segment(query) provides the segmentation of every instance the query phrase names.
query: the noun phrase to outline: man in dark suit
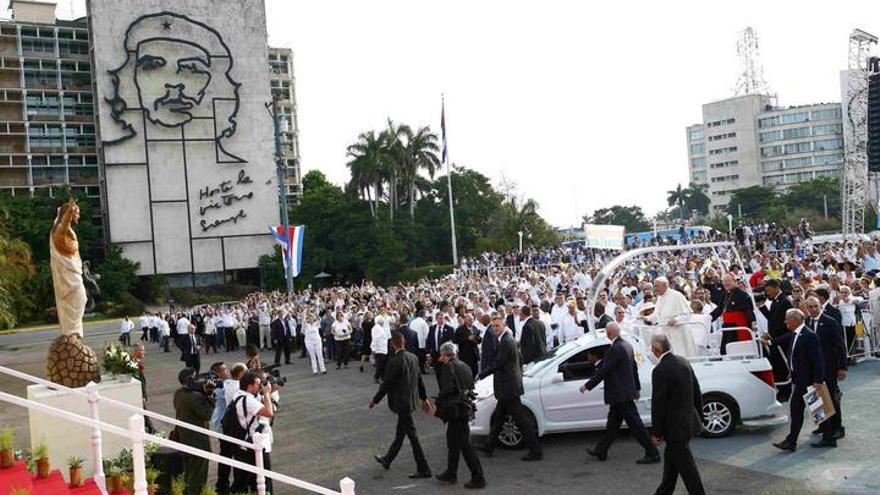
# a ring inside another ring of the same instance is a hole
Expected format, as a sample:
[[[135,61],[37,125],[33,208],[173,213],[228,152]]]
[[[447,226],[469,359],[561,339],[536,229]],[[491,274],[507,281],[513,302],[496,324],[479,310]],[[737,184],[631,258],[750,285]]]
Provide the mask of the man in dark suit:
[[[294,339],[295,328],[291,327],[290,321],[286,314],[277,311],[270,325],[270,337],[272,341],[272,345],[275,350],[275,355],[274,364],[279,366],[283,351],[286,364],[291,364],[290,357]]]
[[[637,439],[645,450],[645,456],[635,462],[642,464],[660,463],[659,451],[651,442],[648,432],[641,419],[635,402],[640,396],[640,383],[638,375],[638,366],[634,358],[632,346],[620,337],[620,327],[615,321],[605,326],[606,337],[612,341],[610,346],[596,368],[594,375],[580,388],[581,394],[591,390],[604,381],[604,402],[609,405],[605,435],[595,447],[586,451],[601,461],[606,460],[608,450],[615,439],[624,420]]]
[[[524,393],[522,371],[521,357],[512,333],[500,315],[496,315],[491,322],[493,331],[498,341],[498,345],[494,359],[478,376],[479,380],[493,374],[493,381],[494,393],[497,403],[492,416],[492,424],[487,443],[480,450],[491,456],[506,417],[510,415],[523,436],[526,445],[529,450],[528,454],[521,459],[525,461],[534,461],[541,460],[543,456],[537,437],[536,426],[526,412],[520,400],[520,396]]]
[[[410,328],[407,324],[407,319],[406,315],[401,315],[398,321],[398,331],[403,335],[405,344],[405,350],[415,355],[419,349],[418,340],[418,336],[415,331]]]
[[[481,372],[490,367],[494,360],[498,344],[491,322],[491,317],[487,314],[481,314],[481,323],[485,328],[484,332],[482,336],[481,351],[479,367],[479,371]]]
[[[406,341],[404,335],[398,331],[394,331],[391,338],[394,354],[386,363],[385,376],[376,394],[368,406],[374,409],[387,393],[389,407],[397,416],[397,422],[395,438],[384,456],[377,455],[373,458],[387,470],[399,452],[405,437],[409,439],[417,466],[417,471],[408,477],[415,479],[431,477],[431,472],[419,441],[411,413],[418,408],[420,400],[425,413],[431,412],[433,407],[428,401],[418,359],[415,355],[405,350]]]
[[[598,329],[604,329],[613,319],[608,315],[607,315],[605,306],[600,302],[596,302],[594,308],[594,315],[596,322],[595,327],[598,331]],[[589,331],[587,327],[585,333]]]
[[[520,341],[520,347],[524,365],[534,361],[545,354],[546,350],[546,330],[544,324],[540,319],[540,307],[534,303],[531,307],[531,316],[522,327],[522,335]]]
[[[178,340],[178,344],[181,350],[181,354],[180,361],[184,362],[187,367],[195,370],[196,374],[199,373],[200,367],[200,350],[195,333],[196,329],[195,325],[190,324],[187,328],[188,332],[186,336],[182,336]]]
[[[659,360],[652,373],[652,442],[656,445],[662,442],[666,442],[662,480],[654,495],[671,495],[674,491],[678,476],[681,476],[689,494],[706,494],[695,462],[689,446],[690,439],[701,432],[700,412],[702,408],[702,396],[698,381],[688,361],[684,357],[673,355],[670,342],[666,334],[655,334],[651,340],[651,351]]]
[[[787,345],[789,349],[789,361],[791,369],[792,387],[792,394],[790,400],[790,433],[784,440],[773,445],[781,450],[791,452],[795,451],[799,434],[803,425],[805,404],[803,398],[809,385],[822,383],[825,375],[820,341],[815,333],[805,326],[805,316],[799,309],[789,309],[786,314],[786,326],[790,331],[785,335],[772,341],[778,345]],[[769,334],[764,339],[770,340]]]
[[[769,303],[769,308],[766,304],[758,306],[760,311],[768,321],[768,331],[773,340],[786,334],[788,330],[785,325],[785,313],[793,307],[788,297],[782,292],[780,280],[774,279],[768,279],[765,283],[764,293]],[[790,381],[788,364],[784,356],[788,356],[788,349],[777,346],[771,346],[769,350],[769,359],[773,368],[774,380],[777,385],[777,400],[787,401],[790,394]]]
[[[815,292],[820,302],[822,311],[824,313],[836,320],[838,324],[842,324],[842,315],[839,309],[830,303],[830,293],[828,289],[820,286]]]
[[[821,424],[820,428],[814,431],[813,434],[822,433],[822,441],[810,445],[814,447],[836,447],[836,440],[845,436],[845,430],[842,424],[842,417],[840,401],[841,397],[838,380],[844,380],[847,375],[847,353],[842,328],[834,318],[823,312],[818,298],[810,297],[805,301],[809,315],[805,322],[806,326],[815,332],[819,339],[824,365],[824,380],[836,412],[833,416]]]
[[[429,327],[428,335],[426,339],[426,346],[425,350],[431,361],[431,365],[434,370],[436,375],[440,365],[439,358],[439,350],[441,345],[446,342],[454,340],[455,334],[455,329],[446,323],[446,313],[440,312],[436,315],[435,323]]]
[[[204,393],[192,389],[189,384],[198,372],[194,369],[189,367],[181,371],[178,377],[181,388],[174,392],[173,401],[176,419],[203,428],[207,428],[213,410],[213,406]],[[183,453],[184,475],[186,482],[186,495],[199,495],[207,481],[208,469],[208,461],[203,458]],[[183,428],[178,428],[180,443],[210,452],[211,448],[209,439],[207,435]],[[195,327],[190,324],[190,335],[194,338]]]
[[[464,320],[464,324],[456,330],[453,341],[458,347],[458,358],[470,367],[472,376],[476,376],[478,372],[479,348],[482,339],[474,325],[473,315],[467,314]]]

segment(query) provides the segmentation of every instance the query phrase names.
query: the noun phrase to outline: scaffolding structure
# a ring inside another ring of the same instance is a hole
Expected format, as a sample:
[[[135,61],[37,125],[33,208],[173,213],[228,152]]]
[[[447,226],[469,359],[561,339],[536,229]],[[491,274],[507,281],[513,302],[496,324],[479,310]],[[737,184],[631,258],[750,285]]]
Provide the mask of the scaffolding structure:
[[[769,94],[769,87],[764,79],[763,68],[760,62],[758,44],[758,37],[756,31],[751,27],[746,27],[737,43],[737,54],[740,58],[741,62],[741,71],[738,77],[734,91],[736,95],[761,94]]]
[[[867,115],[869,71],[868,62],[872,46],[878,43],[877,37],[856,28],[849,37],[847,85],[844,113],[846,131],[844,135],[844,168],[842,176],[842,232],[844,236],[852,237],[865,232],[865,213],[871,194],[867,162]]]

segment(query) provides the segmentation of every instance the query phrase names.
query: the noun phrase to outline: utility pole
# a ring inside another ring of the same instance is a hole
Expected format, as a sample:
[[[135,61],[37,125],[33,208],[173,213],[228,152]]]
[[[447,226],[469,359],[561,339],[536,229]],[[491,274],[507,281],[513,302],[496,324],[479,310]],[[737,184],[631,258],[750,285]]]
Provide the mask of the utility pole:
[[[284,231],[283,236],[289,240],[289,222],[286,183],[287,171],[283,160],[281,138],[281,126],[278,103],[278,96],[273,94],[273,98],[270,102],[265,104],[266,108],[273,120],[274,127],[275,157],[279,194],[279,200],[281,208],[282,224]],[[293,292],[292,261],[292,257],[290,253],[292,246],[288,244],[288,254],[289,262],[285,264],[285,274],[287,293],[289,294]]]
[[[449,208],[451,232],[453,263],[454,268],[458,266],[457,243],[455,227],[454,207],[452,183],[451,177],[452,175],[452,166],[448,156],[448,152],[446,136],[445,117],[445,96],[441,94],[441,117],[442,147],[442,159],[446,162],[447,170],[447,180],[449,204]]]

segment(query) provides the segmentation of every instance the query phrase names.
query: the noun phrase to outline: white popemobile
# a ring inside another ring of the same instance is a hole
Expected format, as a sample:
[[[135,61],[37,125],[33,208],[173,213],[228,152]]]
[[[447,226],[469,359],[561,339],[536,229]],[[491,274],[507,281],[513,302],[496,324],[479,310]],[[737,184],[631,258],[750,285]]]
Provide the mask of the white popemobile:
[[[760,355],[758,344],[754,341],[729,343],[726,356],[717,355],[717,351],[708,350],[707,355],[689,358],[703,393],[702,417],[705,437],[722,437],[730,434],[738,425],[761,426],[785,424],[789,418],[777,400],[772,368],[768,360]],[[538,435],[566,432],[604,429],[608,408],[603,399],[604,383],[583,395],[578,389],[592,373],[594,367],[587,359],[588,350],[597,350],[601,356],[611,344],[602,331],[593,331],[575,341],[555,348],[538,360],[526,366],[523,375],[524,394],[520,399],[535,421]],[[651,415],[651,376],[655,360],[642,336],[625,333],[621,336],[631,343],[638,366],[641,391],[637,406],[644,423],[650,427]],[[488,377],[475,385],[477,412],[471,424],[471,435],[484,436],[489,434],[496,402],[493,393],[492,377]],[[624,261],[638,255],[661,251],[731,247],[733,243],[713,243],[687,246],[669,246],[639,249],[626,252],[605,266],[596,278],[587,308],[591,307],[598,287],[602,287],[609,274]],[[523,436],[510,417],[498,419],[504,422],[498,440],[503,448],[517,448],[523,443]],[[653,330],[659,327],[647,327],[642,330]]]

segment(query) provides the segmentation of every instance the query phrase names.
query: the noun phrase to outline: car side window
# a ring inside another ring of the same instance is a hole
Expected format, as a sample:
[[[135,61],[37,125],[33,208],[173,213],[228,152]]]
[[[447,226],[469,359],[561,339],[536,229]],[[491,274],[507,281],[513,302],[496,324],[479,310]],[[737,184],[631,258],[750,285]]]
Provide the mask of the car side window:
[[[562,372],[564,381],[581,380],[587,379],[592,375],[594,370],[594,365],[588,361],[588,352],[597,352],[601,358],[609,346],[606,345],[593,348],[576,353],[559,365],[559,372]]]

